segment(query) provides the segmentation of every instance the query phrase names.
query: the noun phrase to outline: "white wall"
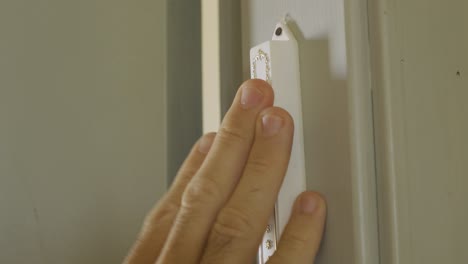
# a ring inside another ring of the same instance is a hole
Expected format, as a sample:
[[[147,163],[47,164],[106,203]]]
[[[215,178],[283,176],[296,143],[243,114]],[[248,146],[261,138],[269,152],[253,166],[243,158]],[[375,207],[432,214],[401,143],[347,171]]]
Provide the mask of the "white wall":
[[[162,193],[165,188],[165,22],[165,1],[85,0],[78,1],[46,0],[38,1],[16,0],[1,0],[0,5],[0,263],[119,263],[135,236],[145,212]]]
[[[446,1],[428,0],[423,2],[412,0],[380,0],[370,1],[371,27],[371,39],[373,54],[373,72],[375,87],[375,102],[379,193],[381,257],[383,264],[397,263],[401,264],[418,263],[434,264],[439,263],[468,263],[468,227],[468,194],[467,190],[468,182],[468,49],[468,1]]]
[[[253,46],[271,38],[274,25],[284,14],[289,13],[296,23],[300,44],[305,147],[309,188],[323,192],[328,200],[328,215],[327,230],[318,263],[380,263],[384,264],[429,263],[468,263],[468,251],[464,250],[468,242],[467,178],[468,164],[468,123],[467,114],[468,82],[467,21],[468,1],[452,1],[376,0],[345,1],[341,0],[242,0],[242,50],[244,78],[249,77],[248,50]]]
[[[323,245],[316,263],[364,263],[356,260],[357,248],[365,241],[359,241],[354,228],[354,220],[360,217],[353,203],[351,164],[351,150],[348,103],[350,94],[347,79],[347,65],[344,0],[297,0],[293,1],[279,0],[257,0],[251,1],[243,0],[242,5],[242,21],[244,68],[244,74],[248,76],[249,70],[248,56],[250,47],[271,39],[275,25],[287,13],[296,22],[291,25],[299,40],[300,56],[304,135],[307,181],[308,189],[322,192],[327,199],[328,207],[327,228]]]

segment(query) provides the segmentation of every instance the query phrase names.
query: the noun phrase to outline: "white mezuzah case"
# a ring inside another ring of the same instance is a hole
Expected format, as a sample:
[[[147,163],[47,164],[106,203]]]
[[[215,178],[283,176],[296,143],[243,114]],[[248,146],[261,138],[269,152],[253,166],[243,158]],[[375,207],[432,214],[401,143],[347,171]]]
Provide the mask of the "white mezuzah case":
[[[287,25],[287,21],[284,20],[276,25],[272,40],[261,44],[251,49],[250,54],[251,78],[265,80],[272,85],[275,95],[275,106],[283,108],[289,112],[293,118],[295,126],[293,144],[289,166],[279,193],[275,209],[270,219],[260,246],[258,254],[258,263],[262,264],[266,262],[276,249],[279,239],[290,216],[293,204],[297,196],[301,193],[306,190],[306,180],[303,135],[302,110],[298,44],[294,36]]]

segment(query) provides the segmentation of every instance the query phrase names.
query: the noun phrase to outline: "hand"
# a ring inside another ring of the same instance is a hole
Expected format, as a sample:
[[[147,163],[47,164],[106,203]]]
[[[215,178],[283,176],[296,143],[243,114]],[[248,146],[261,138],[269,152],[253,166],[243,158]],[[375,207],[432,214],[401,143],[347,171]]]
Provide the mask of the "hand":
[[[292,118],[285,110],[272,106],[274,99],[273,91],[269,84],[260,80],[249,80],[241,86],[217,134],[207,134],[198,141],[182,166],[171,188],[147,217],[139,237],[124,263],[130,264],[215,263],[253,263],[269,218],[272,213],[282,181],[288,167],[294,129]],[[268,262],[272,264],[281,263],[309,264],[313,262],[321,241],[326,213],[326,206],[323,198],[318,193],[306,192],[297,197],[291,217],[278,245],[278,249]]]

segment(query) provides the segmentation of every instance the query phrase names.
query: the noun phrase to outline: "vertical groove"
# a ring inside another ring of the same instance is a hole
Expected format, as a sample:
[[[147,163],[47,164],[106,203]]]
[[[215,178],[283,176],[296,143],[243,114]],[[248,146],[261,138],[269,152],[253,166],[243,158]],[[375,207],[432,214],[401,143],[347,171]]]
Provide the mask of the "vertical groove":
[[[219,18],[220,54],[219,58],[220,72],[220,78],[221,114],[221,118],[227,112],[236,93],[238,87],[242,81],[242,50],[241,27],[241,2],[237,0],[222,0],[219,4]]]
[[[375,149],[375,141],[372,92],[372,79],[371,54],[369,37],[370,33],[369,23],[368,0],[347,3],[347,25],[346,32],[347,36],[349,76],[348,81],[351,93],[350,100],[350,108],[352,119],[351,128],[353,159],[353,197],[356,216],[355,219],[356,223],[354,227],[356,247],[355,246],[356,256],[355,263],[364,264],[374,264],[380,262],[379,245],[377,193]]]
[[[379,208],[380,200],[378,194],[378,171],[376,161],[377,163],[377,154],[376,143],[377,145],[376,137],[375,116],[374,103],[375,105],[374,98],[374,93],[372,89],[371,90],[371,104],[372,110],[371,108],[372,117],[373,123],[372,121],[373,136],[372,140],[373,140],[374,151],[373,155],[374,155],[375,164],[376,164],[374,172],[375,174],[375,192],[377,212],[377,227],[378,249],[378,263],[382,264],[381,255],[381,237],[380,226],[381,228],[380,219],[380,206]]]
[[[382,264],[382,260],[381,251],[382,253],[381,244],[381,239],[380,204],[378,184],[379,184],[377,162],[377,150],[376,127],[375,111],[374,88],[374,84],[372,76],[373,62],[372,59],[372,40],[370,27],[368,26],[367,35],[367,40],[369,49],[370,57],[369,63],[370,67],[370,71],[369,75],[371,76],[370,81],[371,91],[370,89],[371,99],[371,105],[372,127],[372,134],[374,163],[375,189],[376,204],[377,216],[377,228],[378,250],[377,255],[379,264]],[[370,14],[371,10],[370,9],[369,0],[366,0],[366,15],[367,13],[366,21],[369,26],[371,22]]]
[[[175,176],[179,167],[190,150],[194,142],[200,137],[202,132],[201,75],[201,1],[179,0],[171,0],[167,2],[167,23],[166,27],[167,33],[167,80],[166,87],[167,95],[166,99],[167,107],[167,166],[167,184],[170,184]]]

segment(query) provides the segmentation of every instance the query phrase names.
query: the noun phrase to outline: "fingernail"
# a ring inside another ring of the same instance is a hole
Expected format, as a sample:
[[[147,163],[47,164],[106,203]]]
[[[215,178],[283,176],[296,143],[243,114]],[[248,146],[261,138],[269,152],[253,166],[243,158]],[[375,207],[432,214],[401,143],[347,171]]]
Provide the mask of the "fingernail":
[[[198,148],[199,152],[204,153],[202,154],[207,154],[209,151],[214,140],[214,136],[210,135],[207,135],[203,136],[199,143]]]
[[[245,86],[242,91],[241,100],[241,105],[243,109],[249,109],[254,107],[260,104],[263,100],[263,95],[260,90],[254,87],[250,86]]]
[[[308,195],[304,195],[301,199],[300,205],[301,207],[301,212],[305,214],[313,214],[317,207],[318,202],[318,198],[315,195],[309,194]]]
[[[266,136],[271,136],[275,135],[279,132],[283,125],[283,120],[281,117],[273,115],[266,115],[262,117],[263,131],[263,135]]]

